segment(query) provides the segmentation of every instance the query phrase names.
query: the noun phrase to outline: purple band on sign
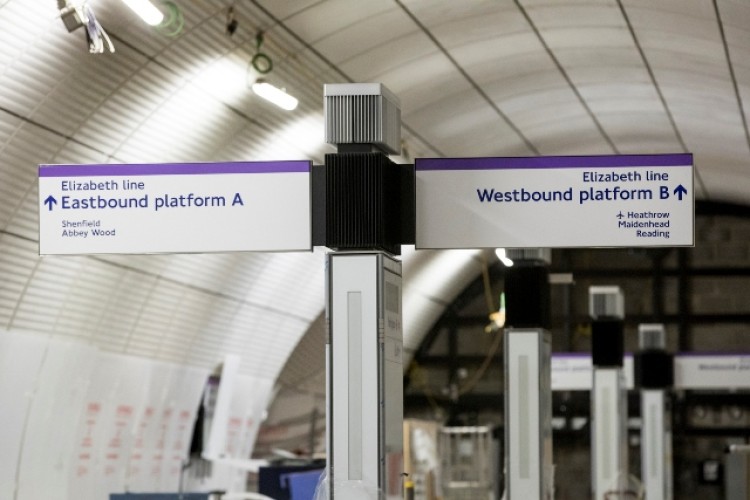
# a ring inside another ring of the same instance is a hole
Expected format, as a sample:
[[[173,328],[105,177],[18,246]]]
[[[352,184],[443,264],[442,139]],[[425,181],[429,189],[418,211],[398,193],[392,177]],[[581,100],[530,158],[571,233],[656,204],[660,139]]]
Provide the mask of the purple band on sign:
[[[39,165],[39,177],[82,177],[105,176],[133,176],[156,175],[197,175],[220,174],[248,174],[271,173],[309,173],[311,169],[311,161],[299,161],[257,162],[196,163],[152,164],[102,164],[80,165]]]
[[[562,352],[558,353],[553,353],[551,357],[554,359],[573,359],[590,358],[591,354],[587,352]]]
[[[478,158],[431,158],[415,160],[415,170],[419,171],[436,170],[488,170],[511,169],[551,169],[641,167],[684,167],[693,165],[693,159],[692,154],[639,155],[574,156],[510,157]]]
[[[682,358],[689,358],[712,357],[750,357],[750,352],[738,352],[716,351],[690,352],[680,352],[675,355],[675,357]]]

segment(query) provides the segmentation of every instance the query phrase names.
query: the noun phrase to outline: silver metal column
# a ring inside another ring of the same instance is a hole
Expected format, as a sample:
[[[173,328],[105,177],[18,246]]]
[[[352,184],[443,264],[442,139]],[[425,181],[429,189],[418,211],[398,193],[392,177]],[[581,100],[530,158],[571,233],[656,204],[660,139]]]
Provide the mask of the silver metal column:
[[[326,316],[328,337],[326,345],[327,407],[328,498],[337,500],[388,499],[403,498],[403,384],[401,263],[389,255],[399,253],[403,232],[404,193],[408,193],[406,170],[388,159],[386,155],[400,152],[400,106],[397,98],[381,84],[331,84],[324,88],[326,141],[336,145],[338,153],[325,155],[325,246],[339,251],[328,255]]]
[[[634,371],[636,385],[641,391],[641,477],[646,497],[650,500],[671,500],[673,495],[672,480],[671,423],[668,402],[668,391],[673,385],[674,374],[672,356],[666,352],[666,333],[663,324],[640,324],[639,329],[639,350],[634,356]]]
[[[592,344],[593,384],[591,396],[592,432],[592,492],[594,500],[602,500],[621,497],[627,488],[628,470],[627,426],[627,390],[622,369],[623,357],[623,334],[624,298],[619,286],[589,287],[590,314],[592,318]]]
[[[329,335],[327,341],[328,429],[328,471],[330,498],[338,500],[356,500],[373,497],[382,499],[402,497],[403,443],[403,393],[401,283],[401,263],[382,253],[335,253],[328,256],[327,286],[328,290],[327,317]]]
[[[505,411],[506,497],[511,500],[532,499],[551,499],[553,494],[552,437],[551,422],[551,379],[550,374],[551,344],[550,333],[543,329],[506,329],[505,334]]]
[[[551,258],[550,249],[509,249],[505,255],[514,262],[506,272],[505,288],[507,309],[507,327],[504,332],[505,400],[505,497],[509,500],[552,499],[554,495],[554,475],[551,421],[552,405],[551,380],[551,334],[544,327],[548,325],[549,303],[549,277],[548,268]]]

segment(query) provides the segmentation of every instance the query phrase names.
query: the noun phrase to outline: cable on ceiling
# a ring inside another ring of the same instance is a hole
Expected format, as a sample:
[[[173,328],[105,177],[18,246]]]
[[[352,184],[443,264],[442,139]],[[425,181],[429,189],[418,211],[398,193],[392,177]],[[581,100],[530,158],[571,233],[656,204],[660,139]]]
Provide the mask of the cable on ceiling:
[[[251,65],[255,71],[262,75],[265,75],[271,72],[273,68],[273,62],[267,54],[261,51],[262,46],[264,42],[264,34],[261,30],[256,36],[256,53],[251,60]]]

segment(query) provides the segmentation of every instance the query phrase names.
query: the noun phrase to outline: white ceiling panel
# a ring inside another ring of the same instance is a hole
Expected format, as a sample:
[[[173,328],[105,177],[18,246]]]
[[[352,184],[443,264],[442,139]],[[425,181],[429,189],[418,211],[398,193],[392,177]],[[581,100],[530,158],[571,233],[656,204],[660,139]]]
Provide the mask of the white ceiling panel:
[[[257,2],[252,3],[258,3],[270,11],[270,13],[282,21],[285,22],[294,15],[307,10],[326,0],[261,0]]]
[[[492,108],[488,108],[486,102],[472,90],[468,90],[462,94],[455,95],[438,106],[424,107],[416,113],[409,114],[403,118],[411,125],[423,130],[423,135],[432,143],[442,150],[452,151],[455,156],[476,156],[492,150],[498,153],[506,147],[508,151],[515,150],[520,154],[525,148],[520,139]]]
[[[314,4],[302,11],[301,15],[287,16],[285,23],[288,27],[311,45],[315,45],[325,38],[341,30],[348,29],[351,25],[359,23],[363,19],[377,15],[396,8],[394,3],[389,0],[372,0],[365,2],[353,2],[349,0],[330,0]]]
[[[446,41],[450,42],[453,36],[457,39],[476,38],[480,39],[490,36],[494,26],[495,35],[515,30],[521,26],[518,12],[512,1],[506,0],[491,1],[481,0],[469,0],[461,2],[457,2],[450,0],[405,0],[401,3],[436,35],[440,34],[448,37]],[[447,43],[451,48],[455,43]]]
[[[361,17],[351,24],[340,30],[334,32],[315,43],[315,48],[326,54],[329,59],[335,64],[341,63],[379,46],[383,43],[383,33],[387,32],[390,40],[398,39],[414,32],[416,28],[412,20],[407,17],[400,9],[390,9],[378,12],[372,15]]]
[[[450,49],[451,55],[455,57],[464,69],[470,70],[472,76],[478,75],[479,82],[493,77],[497,79],[497,72],[504,74],[527,70],[527,64],[540,68],[554,69],[552,62],[535,35],[527,32],[515,32],[508,35],[466,43]]]
[[[540,28],[544,41],[555,54],[567,51],[586,51],[592,53],[598,52],[599,47],[607,49],[616,49],[632,47],[632,37],[625,26],[609,27],[601,27],[594,25],[587,25],[587,19],[574,18],[568,23],[561,23],[564,27],[555,26]],[[565,19],[565,15],[561,15],[561,19]],[[582,24],[575,25],[575,21]],[[532,11],[531,16],[535,19]],[[561,13],[566,11],[560,9]]]
[[[580,93],[585,99],[587,104],[597,116],[606,113],[614,114],[623,113],[661,113],[665,122],[667,118],[662,104],[651,83],[624,82],[620,84],[591,84],[579,85]]]
[[[415,32],[399,37],[381,39],[381,43],[371,49],[361,53],[354,57],[340,62],[338,67],[357,81],[363,82],[376,81],[383,75],[399,71],[412,72],[410,64],[419,62],[423,58],[434,54],[438,50],[422,32],[416,31]]]
[[[516,95],[501,102],[502,108],[524,131],[528,127],[533,127],[548,121],[552,117],[556,119],[569,117],[574,118],[586,115],[586,110],[577,99],[569,87],[566,85],[551,89],[536,92],[532,89],[527,92]],[[589,118],[590,128],[595,129],[594,121]],[[529,104],[533,104],[534,108],[530,108]]]
[[[455,68],[443,53],[433,53],[421,57],[408,63],[408,72],[403,66],[391,70],[383,74],[375,75],[375,79],[388,82],[388,88],[399,94],[410,89],[420,90],[423,92],[427,88],[444,84],[450,85],[454,81],[460,82],[463,78],[455,72]]]
[[[572,155],[585,154],[594,155],[613,154],[612,148],[602,140],[602,134],[591,126],[591,119],[589,115],[582,112],[561,114],[556,113],[550,109],[546,120],[538,120],[535,125],[526,127],[525,130],[530,140],[540,145],[540,154],[551,155]]]
[[[682,153],[682,147],[672,129],[669,120],[662,111],[650,112],[645,109],[638,109],[638,101],[632,101],[633,111],[626,109],[615,109],[608,111],[600,108],[597,101],[593,101],[590,106],[595,109],[599,120],[617,145],[619,151],[623,154],[641,154]],[[639,123],[639,128],[634,128],[633,123]]]

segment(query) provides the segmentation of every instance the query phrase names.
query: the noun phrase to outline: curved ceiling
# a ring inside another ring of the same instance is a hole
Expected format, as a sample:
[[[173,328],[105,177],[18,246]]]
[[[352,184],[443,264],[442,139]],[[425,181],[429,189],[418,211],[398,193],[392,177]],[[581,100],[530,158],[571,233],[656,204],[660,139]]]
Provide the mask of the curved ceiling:
[[[693,152],[701,199],[747,203],[750,190],[750,135],[747,123],[750,89],[750,3],[728,0],[518,0],[319,0],[177,1],[185,20],[181,33],[172,35],[145,25],[119,0],[88,1],[116,48],[115,54],[89,54],[82,29],[68,34],[57,14],[56,1],[0,0],[0,326],[79,339],[107,350],[201,366],[215,366],[227,352],[242,355],[244,372],[275,379],[295,346],[323,311],[323,253],[64,257],[38,257],[37,165],[53,163],[139,163],[295,159],[321,160],[332,148],[322,144],[322,89],[324,83],[378,81],[389,87],[402,101],[404,150],[397,163],[430,157]],[[408,279],[404,297],[408,346],[415,349],[424,331],[478,269],[479,253],[407,252],[405,267]],[[247,87],[259,75],[248,66],[260,30],[265,34],[262,50],[272,56],[275,70],[266,78],[300,99],[296,111],[285,113],[257,99]],[[239,29],[230,37],[226,32],[227,8],[233,4]]]

